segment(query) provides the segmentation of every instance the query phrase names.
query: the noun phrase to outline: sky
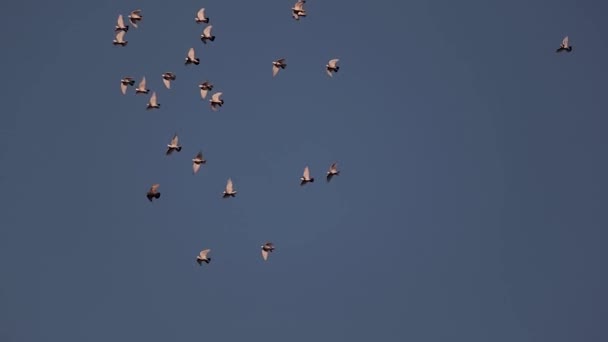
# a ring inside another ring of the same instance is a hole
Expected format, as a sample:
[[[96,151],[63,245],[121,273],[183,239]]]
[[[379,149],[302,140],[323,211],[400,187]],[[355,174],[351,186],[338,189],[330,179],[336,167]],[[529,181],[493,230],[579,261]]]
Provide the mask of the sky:
[[[607,228],[606,87],[608,44],[605,40],[607,3],[592,1],[377,0],[372,3],[345,1],[307,1],[307,17],[295,22],[289,14],[293,1],[21,1],[0,3],[3,67],[0,166],[0,340],[4,342],[141,341],[375,341],[559,342],[608,340],[607,249]],[[146,77],[162,108],[146,112],[147,95],[120,94],[119,81],[123,76]],[[116,17],[141,7],[144,20],[126,34],[127,47],[112,46]],[[196,86],[208,79],[224,94],[225,105],[213,113]],[[198,8],[205,7],[217,40],[204,46],[198,37],[204,26],[193,21]],[[183,150],[166,157],[165,148],[174,133],[178,133]],[[208,162],[193,176],[191,160],[200,149]],[[260,245],[271,240],[277,248],[266,263],[261,258]],[[323,68],[331,58],[339,58],[340,71],[330,79]],[[152,183],[160,183],[161,198],[151,203],[144,196]],[[198,266],[194,259],[200,250],[210,248],[211,264]],[[287,68],[273,79],[271,61],[286,57]],[[201,65],[183,65],[188,48],[195,47]],[[307,164],[316,181],[301,188],[298,180]],[[341,174],[328,183],[323,179],[330,164],[337,161]],[[220,198],[230,176],[238,193],[236,198]],[[554,52],[566,34],[574,48],[571,54]],[[171,90],[164,89],[160,75],[169,71],[177,74]]]

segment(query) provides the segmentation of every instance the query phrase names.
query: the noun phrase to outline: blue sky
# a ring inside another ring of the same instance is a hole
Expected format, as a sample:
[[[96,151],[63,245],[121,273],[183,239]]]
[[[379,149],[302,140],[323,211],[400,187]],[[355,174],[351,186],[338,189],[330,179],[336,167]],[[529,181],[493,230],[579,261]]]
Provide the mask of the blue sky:
[[[153,1],[109,1],[2,2],[3,113],[0,117],[1,162],[0,235],[0,340],[7,342],[140,340],[293,341],[466,341],[470,342],[607,341],[605,322],[608,307],[605,242],[607,237],[606,84],[608,47],[604,14],[608,6],[598,1],[423,1],[359,3],[309,0],[307,17],[296,23],[290,16],[291,1]],[[160,111],[145,111],[147,96],[119,93],[120,78],[147,76],[149,88],[158,92]],[[112,46],[116,16],[142,8],[141,28],[128,30],[126,48]],[[215,114],[199,96],[197,85],[208,78],[224,95],[225,105]],[[204,26],[194,23],[195,12],[205,6],[217,39],[204,46],[198,38]],[[193,177],[190,160],[200,148],[209,162]],[[278,247],[267,263],[262,262],[258,247],[268,239]],[[166,158],[165,146],[177,131],[184,149]],[[341,71],[330,80],[323,67],[330,58],[340,58]],[[224,201],[221,194],[228,176],[234,180],[238,196]],[[202,248],[211,248],[212,263],[199,268],[194,258]],[[149,204],[144,195],[151,183],[160,183],[161,199]],[[188,67],[182,65],[188,48],[195,47],[202,64]],[[343,173],[328,184],[322,178],[333,161],[337,161]],[[307,164],[318,181],[300,188],[299,177]],[[554,53],[564,35],[569,35],[574,52],[560,55]],[[178,75],[171,91],[163,88],[160,75],[168,70]],[[287,68],[271,78],[271,61],[286,57]]]

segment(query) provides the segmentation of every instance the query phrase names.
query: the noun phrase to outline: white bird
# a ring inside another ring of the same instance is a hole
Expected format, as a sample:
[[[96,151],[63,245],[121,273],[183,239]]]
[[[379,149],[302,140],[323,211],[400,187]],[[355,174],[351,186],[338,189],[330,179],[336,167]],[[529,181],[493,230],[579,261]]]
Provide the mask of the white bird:
[[[237,191],[234,190],[233,183],[230,177],[227,181],[227,183],[225,189],[223,193],[223,198],[231,197],[235,197]]]
[[[560,43],[560,48],[559,48],[555,51],[558,53],[564,51],[571,52],[573,48],[573,47],[569,45],[569,39],[567,35],[566,37],[564,37],[561,44]]]
[[[339,60],[340,59],[331,59],[326,66],[326,72],[330,77],[334,77],[333,76],[332,72],[336,73],[338,72],[340,68],[337,64]]]
[[[149,93],[149,89],[146,88],[146,80],[145,76],[144,76],[136,89],[136,94],[147,94]]]
[[[200,267],[201,264],[202,266],[202,262],[205,262],[207,264],[209,264],[211,260],[211,258],[207,256],[211,250],[209,249],[204,249],[206,250],[202,250],[196,258],[196,260]]]
[[[162,76],[161,75],[164,84],[167,89],[170,89],[171,85],[171,81],[174,81],[176,78],[175,74],[171,72],[165,72],[167,73],[163,73]]]
[[[159,199],[161,195],[162,194],[158,191],[159,185],[160,184],[153,184],[148,191],[146,195],[146,196],[151,203],[153,200],[154,199]]]
[[[135,81],[134,80],[132,77],[125,77],[121,79],[120,84],[121,91],[123,95],[126,94],[127,87],[129,86],[133,86]]]
[[[200,84],[199,85],[201,97],[203,99],[205,99],[208,93],[209,90],[210,92],[213,88],[213,84],[208,81],[206,81]]]
[[[117,24],[115,27],[115,31],[128,31],[129,27],[129,26],[124,24],[124,20],[122,14],[118,15]]]
[[[273,77],[276,76],[280,69],[285,69],[286,67],[285,58],[281,58],[272,62],[272,73]]]
[[[197,13],[196,17],[195,18],[196,23],[209,23],[209,17],[205,17],[205,8],[201,8]]]
[[[177,134],[174,134],[174,135],[167,147],[166,155],[168,156],[169,155],[174,151],[180,152],[183,146],[179,145],[179,139]]]
[[[306,17],[307,14],[305,9],[304,8],[304,4],[307,2],[304,0],[298,0],[292,9],[292,16],[295,20],[299,20],[301,16],[302,17]]]
[[[156,109],[160,108],[160,104],[157,101],[157,97],[156,92],[153,92],[151,96],[147,105],[147,110],[152,109]]]
[[[269,253],[271,253],[273,252],[275,248],[272,242],[266,242],[265,244],[261,246],[261,252],[263,260],[265,261],[268,259]]]
[[[332,177],[340,174],[340,172],[337,168],[337,163],[333,162],[335,163],[332,163],[327,174],[327,182],[329,182],[332,178]]]
[[[199,58],[196,57],[195,54],[194,48],[190,48],[187,54],[187,56],[185,60],[185,65],[192,64],[198,65],[200,62]]]
[[[203,31],[200,37],[201,40],[205,45],[207,41],[208,40],[213,42],[215,40],[215,36],[211,34],[212,27],[213,27],[212,25],[208,25]]]
[[[124,40],[125,33],[126,32],[121,30],[117,32],[114,40],[113,41],[113,45],[119,45],[123,47],[127,45],[128,43],[128,41]]]
[[[131,23],[133,27],[138,28],[137,23],[143,19],[143,17],[141,14],[141,9],[137,9],[137,10],[132,11],[128,17],[130,22]]]
[[[206,161],[203,156],[202,151],[199,151],[197,155],[192,159],[193,165],[192,164],[193,170],[193,174],[196,174],[199,170],[201,166],[201,165],[206,163]]]
[[[217,111],[219,109],[216,107],[220,106],[219,107],[223,106],[224,102],[224,100],[219,98],[221,97],[223,93],[222,92],[218,92],[213,94],[210,100],[211,108],[213,111]]]
[[[300,178],[301,182],[300,185],[302,186],[310,182],[310,183],[314,182],[314,178],[310,176],[309,166],[306,166],[303,172],[303,176]]]

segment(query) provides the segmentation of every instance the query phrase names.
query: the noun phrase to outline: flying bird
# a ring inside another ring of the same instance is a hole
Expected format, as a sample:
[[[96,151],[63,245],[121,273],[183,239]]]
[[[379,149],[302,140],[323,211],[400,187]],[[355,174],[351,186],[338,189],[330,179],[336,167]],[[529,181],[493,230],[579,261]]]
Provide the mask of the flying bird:
[[[117,32],[114,40],[113,41],[113,45],[119,45],[123,47],[127,45],[128,43],[128,41],[124,40],[125,33],[126,32],[121,30]]]
[[[167,72],[162,74],[162,79],[164,84],[167,89],[170,89],[171,85],[171,81],[174,81],[176,78],[175,74],[171,72]]]
[[[571,52],[573,48],[573,47],[569,45],[569,39],[567,35],[566,37],[564,37],[560,46],[556,51],[558,53],[564,51]]]
[[[187,54],[187,56],[185,60],[185,65],[193,64],[198,65],[199,65],[200,61],[199,58],[196,57],[195,54],[194,48],[190,48]]]
[[[223,193],[223,198],[231,197],[235,197],[237,192],[237,191],[234,190],[232,179],[231,181],[230,177],[227,181],[227,183],[225,189]]]
[[[206,161],[203,156],[202,151],[199,151],[197,155],[192,159],[193,165],[192,164],[193,170],[193,174],[196,174],[199,170],[201,166],[201,165],[206,163]]]
[[[180,152],[183,146],[179,145],[179,139],[177,134],[174,134],[173,138],[167,146],[166,156],[173,154],[171,153],[174,151]]]
[[[208,93],[209,90],[210,92],[213,88],[213,84],[208,81],[206,81],[200,84],[199,85],[201,97],[203,99],[205,99]]]
[[[273,77],[276,76],[280,69],[285,69],[286,65],[285,60],[285,58],[281,58],[272,62],[272,71]]]
[[[130,22],[131,23],[133,27],[138,28],[137,23],[143,19],[143,17],[141,14],[141,9],[137,9],[137,10],[132,11],[128,17]]]
[[[124,21],[123,16],[121,13],[118,17],[117,21],[117,25],[115,26],[115,30],[116,32],[121,31],[128,31],[129,27],[129,26],[124,24]]]
[[[152,109],[156,109],[160,108],[160,104],[157,101],[157,97],[156,92],[153,92],[151,96],[147,105],[147,110]]]
[[[206,250],[202,250],[196,258],[196,260],[200,267],[201,264],[202,266],[202,262],[205,262],[207,264],[209,264],[212,258],[208,257],[208,253],[210,252],[210,249],[204,249]]]
[[[265,244],[261,246],[261,252],[263,260],[265,261],[268,259],[269,253],[271,253],[273,252],[275,248],[272,242],[266,242]]]
[[[136,94],[147,94],[149,93],[149,89],[146,88],[146,80],[145,76],[144,76],[136,89]]]
[[[327,74],[331,77],[333,77],[332,71],[334,73],[336,73],[338,72],[340,68],[337,64],[339,60],[340,59],[331,59],[326,66],[326,70]]]
[[[303,176],[300,178],[301,182],[300,185],[302,186],[310,182],[310,183],[314,182],[314,178],[310,176],[309,166],[306,166],[303,172]]]
[[[159,185],[160,184],[153,184],[148,191],[146,195],[146,196],[151,203],[153,200],[154,199],[159,199],[161,195],[162,194],[158,191]]]
[[[121,91],[123,95],[126,94],[127,87],[129,86],[133,86],[135,81],[134,80],[132,77],[125,77],[121,79],[120,84]]]
[[[298,0],[292,9],[292,16],[295,20],[299,20],[301,16],[302,17],[306,17],[307,14],[305,9],[304,8],[304,4],[307,2],[304,0]]]
[[[330,167],[326,177],[328,183],[334,177],[332,176],[336,176],[340,174],[340,172],[337,168],[337,163],[333,162]]]
[[[219,98],[221,97],[223,93],[222,92],[218,92],[213,94],[210,100],[211,108],[213,111],[217,111],[218,110],[217,106],[222,107],[224,103],[224,100]]]
[[[196,17],[195,18],[196,23],[209,23],[209,19],[211,18],[205,16],[205,8],[201,8],[197,13]]]
[[[215,36],[211,34],[212,27],[213,27],[212,25],[208,25],[203,31],[200,37],[201,40],[205,45],[207,41],[208,40],[213,42],[215,40]]]

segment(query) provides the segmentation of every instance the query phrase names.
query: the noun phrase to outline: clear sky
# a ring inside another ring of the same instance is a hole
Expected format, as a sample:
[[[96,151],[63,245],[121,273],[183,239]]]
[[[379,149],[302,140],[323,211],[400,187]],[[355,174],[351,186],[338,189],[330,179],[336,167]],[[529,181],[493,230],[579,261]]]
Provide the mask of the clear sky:
[[[538,1],[434,0],[353,2],[309,0],[307,17],[296,23],[289,14],[294,1],[20,1],[0,3],[3,65],[0,166],[0,342],[205,341],[326,341],[607,342],[608,305],[606,263],[608,168],[606,153],[608,50],[605,15],[608,5],[601,1]],[[159,111],[145,111],[148,96],[122,95],[118,87],[121,76],[144,77],[162,105]],[[116,16],[140,8],[144,11],[139,29],[129,29],[126,48],[112,46]],[[225,105],[216,113],[199,97],[197,84],[208,79],[224,94]],[[204,46],[198,38],[204,26],[194,23],[196,11],[205,6],[217,39]],[[193,176],[190,160],[201,148],[209,163]],[[184,149],[166,158],[165,146],[177,131]],[[238,197],[223,200],[221,196],[227,177],[233,178]],[[160,183],[161,199],[150,204],[144,196],[151,183]],[[340,58],[341,69],[333,79],[323,72],[330,58]],[[276,250],[265,264],[258,248],[266,241],[275,242]],[[198,267],[194,257],[203,248],[211,248],[211,264]],[[318,181],[300,188],[299,177],[307,164]],[[171,90],[164,89],[159,75],[170,70],[178,76]],[[335,160],[343,172],[329,184],[322,178]],[[573,53],[554,53],[564,35],[570,36]],[[287,68],[271,78],[271,61],[286,57]],[[188,48],[195,47],[201,65],[183,65]]]

